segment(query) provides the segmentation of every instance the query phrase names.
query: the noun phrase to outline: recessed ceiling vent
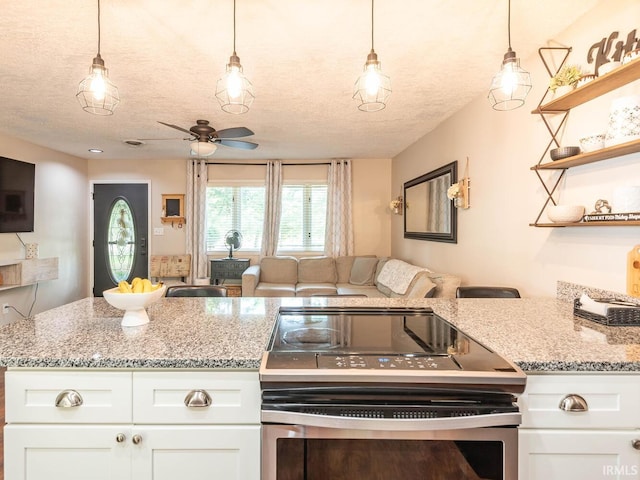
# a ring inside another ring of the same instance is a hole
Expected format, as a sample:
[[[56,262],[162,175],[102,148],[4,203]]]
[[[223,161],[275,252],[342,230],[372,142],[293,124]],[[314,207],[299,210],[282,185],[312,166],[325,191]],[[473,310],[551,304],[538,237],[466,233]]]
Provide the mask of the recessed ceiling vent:
[[[145,142],[140,140],[134,139],[126,139],[128,140],[123,140],[123,143],[133,148],[140,148],[144,146]]]

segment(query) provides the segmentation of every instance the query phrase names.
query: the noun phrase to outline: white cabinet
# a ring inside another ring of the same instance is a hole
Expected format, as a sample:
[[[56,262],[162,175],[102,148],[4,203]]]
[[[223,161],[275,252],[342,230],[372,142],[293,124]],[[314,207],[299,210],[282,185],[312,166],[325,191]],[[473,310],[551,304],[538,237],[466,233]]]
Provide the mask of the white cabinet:
[[[225,480],[258,480],[260,476],[260,392],[257,372],[223,371],[194,372],[190,371],[155,372],[149,371],[25,371],[17,369],[7,371],[6,377],[5,480],[41,480],[146,479],[207,478]],[[57,397],[69,402],[75,400],[78,406],[55,407]],[[184,405],[191,398],[192,406]]]
[[[526,480],[640,479],[640,375],[607,373],[603,375],[591,374],[544,374],[528,376],[526,390],[519,400],[523,418],[519,433],[519,479]],[[571,404],[576,411],[570,411],[560,407],[563,402],[566,409]]]

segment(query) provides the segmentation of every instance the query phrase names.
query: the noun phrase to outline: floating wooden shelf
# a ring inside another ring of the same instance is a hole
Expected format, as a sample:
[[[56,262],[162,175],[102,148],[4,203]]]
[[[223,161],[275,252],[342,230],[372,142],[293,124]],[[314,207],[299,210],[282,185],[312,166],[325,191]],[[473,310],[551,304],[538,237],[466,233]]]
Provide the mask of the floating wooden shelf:
[[[565,169],[588,164],[629,154],[640,151],[640,139],[590,152],[584,153],[563,159],[533,166],[530,170],[559,169]]]
[[[586,227],[609,226],[607,227],[616,226],[640,226],[640,221],[589,221],[589,222],[557,223],[533,223],[529,226],[542,227]]]
[[[532,111],[532,113],[538,114],[542,113],[563,112],[587,102],[636,80],[640,79],[640,57],[627,63],[602,76],[595,79],[583,85],[560,97],[556,98]]]
[[[545,155],[554,141],[559,147],[559,142],[556,137],[564,123],[570,109],[640,79],[640,57],[559,97],[552,100],[545,104],[541,104],[530,113],[540,115],[552,138],[538,164],[530,168],[535,171],[547,194],[547,198],[536,219],[530,226],[552,228],[557,227],[640,226],[640,221],[605,221],[562,223],[541,223],[540,220],[545,209],[551,204],[556,204],[552,197],[556,190],[567,169],[633,153],[640,151],[640,139],[633,140],[625,143],[555,161],[543,163]],[[556,72],[563,66],[572,48],[567,47],[557,48],[539,48],[539,54],[549,74],[553,75],[542,51],[553,50],[564,50],[566,53]],[[563,170],[554,181],[541,177],[539,170]],[[546,120],[545,114],[564,114],[562,121],[554,127]],[[541,101],[545,100],[546,92]]]
[[[2,279],[0,285],[0,290],[4,290],[24,286],[31,285],[42,281],[58,279],[58,257],[51,258],[15,260],[8,260],[0,261],[0,278]]]

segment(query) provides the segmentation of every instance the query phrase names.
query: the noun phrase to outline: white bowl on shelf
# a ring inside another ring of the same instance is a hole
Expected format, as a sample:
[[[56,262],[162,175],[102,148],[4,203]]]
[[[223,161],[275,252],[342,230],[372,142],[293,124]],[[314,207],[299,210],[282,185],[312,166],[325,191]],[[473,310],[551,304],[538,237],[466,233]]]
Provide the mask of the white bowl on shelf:
[[[158,301],[166,293],[166,286],[165,285],[151,292],[143,293],[121,293],[117,287],[104,291],[103,295],[107,303],[118,309],[125,311],[121,325],[124,326],[137,326],[149,323],[149,318],[145,308]]]
[[[547,215],[550,221],[557,223],[570,223],[579,222],[582,218],[584,214],[584,206],[572,205],[552,205],[547,208]]]
[[[622,65],[620,61],[611,61],[601,65],[598,69],[598,76],[607,75],[605,74],[609,73]]]
[[[579,140],[580,145],[583,152],[591,152],[599,150],[605,148],[605,134],[596,134],[583,137]]]

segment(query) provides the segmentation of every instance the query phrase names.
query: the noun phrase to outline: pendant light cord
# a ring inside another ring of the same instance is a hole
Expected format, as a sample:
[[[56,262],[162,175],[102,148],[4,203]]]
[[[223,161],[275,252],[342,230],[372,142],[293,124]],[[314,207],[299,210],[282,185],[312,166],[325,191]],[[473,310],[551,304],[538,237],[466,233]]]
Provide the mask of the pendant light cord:
[[[511,49],[511,34],[510,30],[511,16],[510,12],[511,10],[510,8],[511,4],[511,0],[508,0],[508,47],[510,51]]]
[[[233,5],[233,55],[236,55],[236,0],[234,0]]]
[[[101,39],[100,20],[100,0],[97,0],[98,8],[98,52],[98,56],[100,53],[100,43]]]
[[[372,0],[371,19],[371,26],[372,24],[371,33],[371,38],[372,52],[374,49],[374,0]]]

